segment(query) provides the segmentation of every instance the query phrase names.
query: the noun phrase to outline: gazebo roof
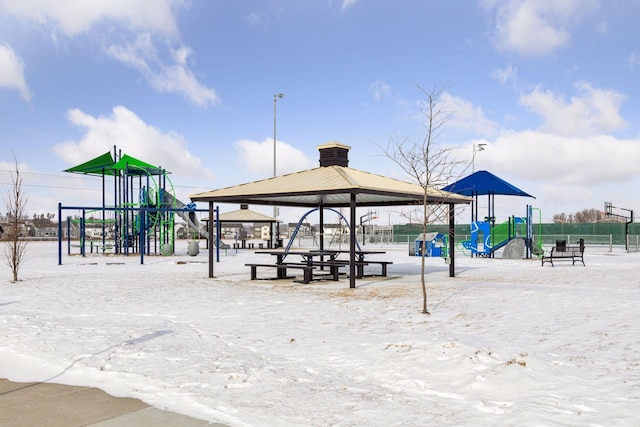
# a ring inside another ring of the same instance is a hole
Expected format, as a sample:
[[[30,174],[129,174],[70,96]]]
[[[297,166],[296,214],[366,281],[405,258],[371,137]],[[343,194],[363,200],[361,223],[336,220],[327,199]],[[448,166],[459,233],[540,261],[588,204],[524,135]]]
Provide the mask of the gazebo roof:
[[[423,203],[424,189],[419,185],[342,166],[333,165],[319,167],[307,170],[192,195],[190,200],[198,202],[213,201],[217,203],[245,203],[265,205],[316,207],[322,204],[328,207],[350,207],[350,194],[357,194],[357,206],[413,205]],[[470,203],[471,199],[465,196],[431,188],[428,193],[428,203],[434,204],[441,203]]]

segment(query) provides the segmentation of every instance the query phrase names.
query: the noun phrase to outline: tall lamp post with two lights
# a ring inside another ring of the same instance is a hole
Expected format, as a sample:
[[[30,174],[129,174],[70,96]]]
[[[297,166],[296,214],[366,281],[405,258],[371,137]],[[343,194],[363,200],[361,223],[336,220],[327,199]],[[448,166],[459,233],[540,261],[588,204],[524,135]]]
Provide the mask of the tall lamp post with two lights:
[[[477,152],[484,151],[487,144],[483,143],[478,143],[480,144],[473,144],[472,164],[472,173],[476,172],[475,171],[475,157]]]
[[[276,163],[276,142],[277,106],[277,100],[284,97],[284,93],[278,93],[274,95],[274,112],[273,141],[273,177],[276,177],[277,172]],[[278,226],[277,222],[275,222],[273,227],[276,231],[272,233],[272,242],[275,247],[279,233]],[[273,211],[273,217],[277,219],[277,208],[274,204]]]

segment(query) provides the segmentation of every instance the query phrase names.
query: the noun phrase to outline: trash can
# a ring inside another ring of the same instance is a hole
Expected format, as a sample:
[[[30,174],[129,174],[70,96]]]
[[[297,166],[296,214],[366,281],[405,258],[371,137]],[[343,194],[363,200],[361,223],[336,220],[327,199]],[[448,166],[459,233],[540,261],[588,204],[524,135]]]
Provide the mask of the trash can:
[[[187,251],[188,255],[193,256],[197,256],[199,253],[199,242],[197,241],[192,241],[188,243],[188,249]]]
[[[162,255],[167,256],[169,256],[173,254],[173,246],[171,243],[167,243],[163,245],[161,251],[162,251]]]

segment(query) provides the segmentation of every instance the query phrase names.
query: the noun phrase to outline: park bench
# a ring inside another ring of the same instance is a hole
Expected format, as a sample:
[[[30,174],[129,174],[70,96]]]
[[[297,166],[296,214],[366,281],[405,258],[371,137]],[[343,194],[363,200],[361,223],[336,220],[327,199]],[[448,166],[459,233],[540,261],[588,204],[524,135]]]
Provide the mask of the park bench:
[[[356,275],[357,278],[361,278],[365,276],[364,271],[364,267],[368,265],[380,265],[381,269],[381,272],[379,276],[383,277],[387,277],[387,266],[394,263],[391,261],[379,261],[365,260],[363,261],[356,261],[357,274]],[[376,274],[368,274],[371,276],[376,276]]]
[[[266,268],[274,268],[277,270],[276,277],[278,279],[290,278],[286,274],[286,269],[299,269],[303,270],[303,278],[301,282],[306,284],[311,282],[313,277],[313,273],[314,267],[310,265],[305,264],[289,263],[273,264],[265,263],[248,263],[244,266],[249,266],[251,271],[250,276],[252,280],[257,280],[257,267]]]
[[[585,265],[583,257],[585,247],[584,243],[584,239],[581,238],[578,242],[578,246],[567,246],[565,240],[557,240],[555,247],[552,247],[550,252],[542,255],[542,267],[547,261],[554,267],[554,261],[572,261],[572,266],[578,261]]]

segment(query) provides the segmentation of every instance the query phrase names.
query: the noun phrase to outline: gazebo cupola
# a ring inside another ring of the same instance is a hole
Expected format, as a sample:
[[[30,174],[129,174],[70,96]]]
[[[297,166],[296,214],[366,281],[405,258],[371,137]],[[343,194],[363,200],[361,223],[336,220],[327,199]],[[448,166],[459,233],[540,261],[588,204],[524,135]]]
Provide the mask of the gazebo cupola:
[[[337,166],[348,167],[348,153],[351,147],[340,143],[336,141],[332,141],[318,146],[319,154],[319,163],[321,167],[332,166]]]

